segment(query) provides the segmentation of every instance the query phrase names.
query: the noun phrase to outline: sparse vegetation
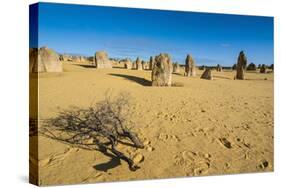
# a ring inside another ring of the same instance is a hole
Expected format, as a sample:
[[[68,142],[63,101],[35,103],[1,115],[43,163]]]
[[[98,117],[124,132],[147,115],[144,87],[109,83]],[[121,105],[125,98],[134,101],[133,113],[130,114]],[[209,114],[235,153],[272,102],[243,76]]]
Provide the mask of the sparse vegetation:
[[[121,152],[116,149],[117,144],[127,139],[132,142],[134,147],[143,148],[143,144],[135,133],[131,131],[128,127],[134,123],[130,121],[129,95],[126,93],[122,93],[114,98],[106,97],[105,100],[96,103],[94,107],[82,108],[74,107],[70,110],[61,111],[57,117],[47,120],[44,126],[40,129],[40,133],[50,138],[83,148],[92,150],[93,149],[103,152],[107,152],[109,151],[117,157],[127,162],[131,171],[135,171],[139,168],[133,161],[133,160],[126,156]]]

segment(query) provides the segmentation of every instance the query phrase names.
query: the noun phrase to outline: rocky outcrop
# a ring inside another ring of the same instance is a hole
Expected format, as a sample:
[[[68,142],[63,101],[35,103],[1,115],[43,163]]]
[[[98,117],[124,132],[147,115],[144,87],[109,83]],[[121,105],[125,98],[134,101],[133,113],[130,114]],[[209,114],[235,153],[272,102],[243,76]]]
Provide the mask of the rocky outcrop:
[[[199,67],[199,70],[201,70],[205,71],[206,70],[206,66],[204,65],[203,65]]]
[[[139,56],[136,60],[136,69],[139,70],[144,70],[142,68],[142,64],[140,59]]]
[[[201,79],[213,80],[213,77],[211,69],[206,69],[201,76]]]
[[[81,62],[81,60],[80,56],[72,56],[72,61],[77,63]]]
[[[173,64],[173,73],[180,73],[180,67],[178,63],[177,62]]]
[[[189,77],[190,76],[196,76],[196,67],[195,62],[192,57],[191,55],[187,55],[185,63],[185,73],[184,75]]]
[[[256,71],[257,69],[256,65],[254,63],[250,63],[247,67],[247,70],[252,71]]]
[[[132,69],[137,69],[136,64],[136,62],[133,62],[132,65]]]
[[[125,59],[124,62],[124,68],[127,69],[132,69],[132,61],[131,63],[130,59]]]
[[[153,56],[151,56],[149,62],[149,70],[152,70],[155,62],[155,60]]]
[[[108,54],[106,52],[102,51],[99,51],[95,53],[95,60],[96,68],[112,68],[112,64],[108,57]]]
[[[239,54],[239,56],[237,62],[236,75],[236,79],[243,80],[245,79],[245,71],[247,64],[247,58],[243,51],[242,50]]]
[[[43,47],[39,49],[37,48],[30,48],[29,51],[30,60],[29,71],[32,72],[63,72],[62,65],[59,59],[59,55],[53,50],[46,47]]]
[[[149,67],[148,63],[143,60],[142,63],[142,69],[144,70],[148,70],[149,68]]]
[[[218,72],[222,72],[223,70],[222,66],[219,64],[218,63],[216,69]]]
[[[71,55],[65,54],[61,54],[59,58],[61,62],[62,61],[73,61],[73,57]]]
[[[161,53],[161,54],[155,57],[155,62],[154,66],[152,70],[152,86],[171,86],[172,82],[172,70],[173,68],[171,59],[169,55],[164,53]]]

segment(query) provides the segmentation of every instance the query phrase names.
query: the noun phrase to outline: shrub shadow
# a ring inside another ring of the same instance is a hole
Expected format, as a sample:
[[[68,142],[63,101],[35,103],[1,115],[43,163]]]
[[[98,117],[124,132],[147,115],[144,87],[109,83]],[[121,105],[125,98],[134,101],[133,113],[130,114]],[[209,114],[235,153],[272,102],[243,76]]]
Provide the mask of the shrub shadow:
[[[94,107],[82,108],[73,106],[71,109],[60,111],[57,117],[45,120],[38,132],[41,135],[54,140],[73,146],[89,150],[96,150],[111,158],[111,161],[94,166],[95,169],[105,171],[121,164],[120,160],[127,162],[130,170],[134,171],[139,168],[133,161],[133,160],[117,149],[117,145],[120,144],[125,145],[129,147],[140,148],[144,147],[138,136],[127,127],[128,124],[134,124],[130,120],[131,112],[128,101],[129,95],[126,93],[121,93],[115,98],[108,97],[104,100],[96,103]]]
[[[121,162],[119,158],[114,156],[112,156],[110,160],[110,161],[104,163],[98,164],[93,166],[93,168],[99,171],[107,172],[107,171],[116,167],[122,164],[121,163]]]

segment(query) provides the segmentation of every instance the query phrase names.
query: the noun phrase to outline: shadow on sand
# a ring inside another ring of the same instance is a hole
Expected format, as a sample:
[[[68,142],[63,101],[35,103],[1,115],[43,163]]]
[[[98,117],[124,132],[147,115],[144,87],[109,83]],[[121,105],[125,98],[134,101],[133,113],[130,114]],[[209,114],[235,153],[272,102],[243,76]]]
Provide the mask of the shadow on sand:
[[[222,76],[212,76],[215,78],[219,78],[224,79],[231,80],[231,78]]]
[[[123,67],[114,66],[111,68],[118,69],[125,69],[127,68]]]
[[[180,73],[172,73],[172,74],[180,76],[182,76],[182,74]]]
[[[133,81],[143,86],[151,86],[151,81],[148,80],[143,78],[129,75],[119,74],[111,73],[108,75],[114,76],[121,77],[131,81]]]
[[[116,157],[112,155],[110,157],[111,159],[107,162],[95,165],[92,167],[96,170],[106,172],[109,170],[114,168],[120,165],[121,165],[121,161],[120,158]]]
[[[80,66],[84,68],[95,68],[97,67],[93,65],[81,64],[74,64],[72,65]]]
[[[121,164],[121,160],[127,162],[130,170],[134,171],[140,168],[132,159],[117,149],[117,145],[120,144],[130,147],[143,149],[144,147],[137,134],[126,126],[129,120],[124,117],[130,117],[131,110],[129,110],[129,93],[120,93],[117,97],[113,98],[106,97],[105,99],[95,104],[95,106],[91,106],[87,108],[82,108],[73,106],[69,109],[61,110],[58,112],[58,116],[44,120],[37,134],[57,141],[69,145],[87,150],[93,151],[94,150],[102,152],[106,156],[112,159],[108,162],[100,164],[96,164],[92,167],[103,172],[116,167]],[[130,121],[130,125],[134,123]]]

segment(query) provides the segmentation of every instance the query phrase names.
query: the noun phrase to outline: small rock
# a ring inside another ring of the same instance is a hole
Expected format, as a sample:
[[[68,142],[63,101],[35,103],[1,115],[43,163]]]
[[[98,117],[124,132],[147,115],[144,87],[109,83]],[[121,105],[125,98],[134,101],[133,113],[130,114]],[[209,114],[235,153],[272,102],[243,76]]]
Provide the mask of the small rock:
[[[269,162],[266,160],[262,160],[260,165],[259,166],[260,169],[264,169],[268,167],[269,166]]]
[[[151,142],[148,140],[144,141],[143,143],[145,146],[150,144]]]
[[[162,140],[167,140],[168,139],[168,135],[161,133],[160,132],[159,139]]]
[[[220,138],[219,140],[223,146],[224,146],[229,149],[233,148],[232,147],[231,141],[230,143],[226,138]]]
[[[139,153],[135,155],[133,159],[134,163],[137,163],[135,164],[140,163],[144,160],[144,156],[141,154]]]
[[[149,146],[148,148],[147,146],[147,151],[151,152],[155,149],[153,147]]]
[[[85,144],[93,144],[94,142],[94,140],[95,139],[91,138],[87,140],[86,139]]]
[[[204,154],[204,158],[210,158],[212,156],[210,154],[206,153]]]
[[[230,163],[225,163],[225,166],[227,169],[230,168],[231,164],[230,166]]]

